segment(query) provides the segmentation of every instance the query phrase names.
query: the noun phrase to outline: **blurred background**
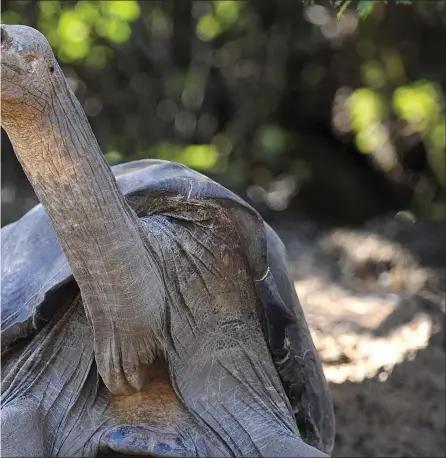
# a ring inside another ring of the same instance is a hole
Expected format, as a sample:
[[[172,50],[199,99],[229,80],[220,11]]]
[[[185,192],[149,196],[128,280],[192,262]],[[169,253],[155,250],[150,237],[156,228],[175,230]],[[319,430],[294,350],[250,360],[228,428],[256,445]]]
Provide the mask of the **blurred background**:
[[[272,224],[287,245],[293,277],[333,392],[338,424],[334,456],[445,456],[444,291],[446,243],[444,232],[446,185],[445,142],[445,90],[446,1],[303,1],[297,0],[207,1],[20,1],[2,0],[2,23],[25,24],[39,29],[48,38],[70,84],[82,104],[109,164],[150,157],[178,161],[206,174],[244,197]],[[16,220],[38,202],[15,157],[6,134],[1,132],[1,226]]]

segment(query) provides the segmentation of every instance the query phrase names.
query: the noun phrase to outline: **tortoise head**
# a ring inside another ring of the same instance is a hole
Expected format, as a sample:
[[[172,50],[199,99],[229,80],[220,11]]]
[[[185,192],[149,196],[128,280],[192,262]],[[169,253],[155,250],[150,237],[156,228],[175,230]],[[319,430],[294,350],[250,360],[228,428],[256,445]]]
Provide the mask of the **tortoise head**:
[[[51,47],[46,38],[38,31],[30,27],[19,25],[5,25],[1,24],[1,79],[2,127],[17,121],[18,114],[26,111],[27,116],[22,116],[28,123],[35,119],[41,118],[51,108],[51,95],[55,86],[54,81],[63,79],[58,77],[61,71],[52,51]]]

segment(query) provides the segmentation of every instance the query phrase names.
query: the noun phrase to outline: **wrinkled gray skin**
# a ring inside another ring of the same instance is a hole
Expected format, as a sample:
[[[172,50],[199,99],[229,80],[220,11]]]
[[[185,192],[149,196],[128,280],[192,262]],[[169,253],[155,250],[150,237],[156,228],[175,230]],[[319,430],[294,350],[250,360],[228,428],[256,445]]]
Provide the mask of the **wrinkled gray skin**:
[[[20,272],[25,271],[33,285],[33,272],[45,272],[46,264],[32,267],[20,258],[20,221],[2,230],[2,275],[7,286],[2,286],[2,306],[16,326],[2,326],[2,337],[16,328],[23,339],[9,343],[2,357],[2,456],[91,456],[112,451],[160,456],[327,456],[303,440],[330,454],[333,445],[334,423],[332,406],[326,383],[285,264],[285,249],[273,231],[262,223],[257,214],[235,196],[199,174],[184,167],[145,161],[116,169],[119,185],[104,159],[83,112],[67,83],[44,36],[26,26],[2,26],[1,82],[2,124],[42,205],[21,220],[41,223],[49,216],[52,228],[43,230],[41,244],[49,243],[48,262],[56,263],[56,251],[62,248],[62,267],[51,278],[65,272],[59,280],[56,311],[45,321],[34,308],[20,326],[18,317],[30,302],[13,304],[9,298],[22,298],[27,285],[18,287]],[[148,394],[156,378],[161,387],[154,398]],[[154,377],[161,365],[163,375]],[[53,229],[58,239],[52,243]],[[45,305],[43,298],[35,307]]]

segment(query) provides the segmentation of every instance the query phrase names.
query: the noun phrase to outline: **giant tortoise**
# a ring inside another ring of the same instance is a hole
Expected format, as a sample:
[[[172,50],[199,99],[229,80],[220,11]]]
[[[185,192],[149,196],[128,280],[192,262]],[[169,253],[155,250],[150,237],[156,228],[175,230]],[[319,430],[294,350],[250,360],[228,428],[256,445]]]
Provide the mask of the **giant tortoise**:
[[[27,26],[1,26],[1,124],[11,140],[17,156],[41,203],[18,221],[2,229],[2,354],[1,443],[3,456],[99,456],[112,453],[160,456],[324,456],[333,450],[334,414],[328,387],[288,270],[284,246],[276,234],[245,201],[210,179],[178,163],[144,160],[114,167],[112,172],[101,152],[81,106],[70,89],[45,37]]]

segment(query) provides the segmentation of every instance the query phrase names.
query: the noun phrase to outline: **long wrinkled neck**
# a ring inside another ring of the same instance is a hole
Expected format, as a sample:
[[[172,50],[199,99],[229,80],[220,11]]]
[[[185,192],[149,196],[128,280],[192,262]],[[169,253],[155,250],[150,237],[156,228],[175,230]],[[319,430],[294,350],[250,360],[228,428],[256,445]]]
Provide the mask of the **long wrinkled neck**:
[[[22,123],[20,115],[14,122],[4,126],[13,144],[16,153],[38,197],[48,214],[80,289],[95,336],[95,352],[99,370],[105,382],[111,391],[118,394],[127,393],[140,388],[144,381],[144,374],[138,369],[139,363],[150,362],[155,352],[150,346],[151,339],[148,327],[143,350],[136,351],[134,346],[126,345],[125,341],[132,336],[136,320],[146,312],[149,294],[145,286],[156,283],[151,267],[153,263],[142,239],[138,218],[119,190],[111,170],[103,156],[83,111],[59,69],[53,87],[50,110],[37,122]],[[126,350],[135,352],[131,357],[124,354]],[[123,361],[130,366],[122,371]],[[159,321],[159,317],[153,315],[153,321]],[[10,105],[6,110],[13,111]]]
[[[12,141],[16,153],[39,199],[44,206],[51,219],[62,244],[65,244],[64,235],[69,232],[71,239],[88,236],[97,236],[104,231],[116,239],[128,236],[128,224],[134,225],[137,219],[119,190],[114,176],[104,157],[83,111],[79,103],[62,76],[56,80],[52,101],[52,108],[38,123],[22,124],[16,123],[6,130]],[[113,232],[107,231],[109,224],[113,226]]]

